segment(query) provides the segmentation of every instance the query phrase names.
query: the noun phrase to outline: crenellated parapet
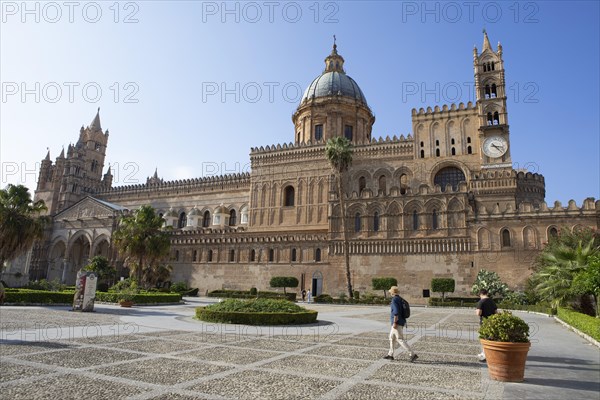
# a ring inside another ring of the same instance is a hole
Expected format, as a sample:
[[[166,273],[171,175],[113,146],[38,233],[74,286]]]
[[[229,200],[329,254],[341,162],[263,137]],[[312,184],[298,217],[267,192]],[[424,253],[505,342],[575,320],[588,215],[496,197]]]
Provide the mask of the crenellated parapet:
[[[250,186],[250,173],[236,173],[231,174],[198,178],[168,181],[162,181],[154,183],[150,183],[134,185],[127,185],[114,187],[96,192],[96,195],[100,195],[108,197],[114,195],[169,192],[175,190],[203,191],[213,189],[225,190],[230,189],[236,189],[242,186]]]
[[[592,197],[583,200],[582,205],[578,206],[575,200],[571,199],[566,207],[559,201],[555,201],[551,207],[546,202],[542,202],[536,207],[532,202],[521,202],[516,209],[511,203],[501,204],[497,204],[492,208],[489,209],[484,206],[478,207],[476,214],[479,219],[500,219],[512,217],[516,218],[533,217],[538,219],[548,218],[556,220],[556,218],[561,217],[590,216],[600,212],[600,201],[597,201]]]
[[[423,121],[441,118],[451,118],[469,114],[470,115],[478,113],[476,105],[469,101],[466,105],[461,102],[458,105],[454,103],[449,106],[444,104],[442,107],[436,106],[432,109],[431,107],[417,109],[415,108],[412,109],[412,117],[413,121]]]

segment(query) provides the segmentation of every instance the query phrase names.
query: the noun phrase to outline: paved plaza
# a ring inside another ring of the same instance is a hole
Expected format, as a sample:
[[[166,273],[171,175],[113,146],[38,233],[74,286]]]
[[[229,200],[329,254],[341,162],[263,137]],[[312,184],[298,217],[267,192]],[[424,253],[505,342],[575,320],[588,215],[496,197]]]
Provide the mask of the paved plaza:
[[[420,357],[411,365],[406,353],[398,352],[395,361],[383,360],[388,348],[389,312],[386,306],[309,305],[319,312],[319,324],[297,327],[263,327],[202,323],[193,319],[195,306],[208,304],[212,299],[188,298],[185,305],[124,308],[108,305],[97,305],[94,313],[70,312],[67,307],[0,307],[0,399],[11,399],[353,399],[593,399],[598,400],[600,391],[600,356],[599,349],[547,316],[519,312],[532,328],[532,345],[528,358],[524,384],[505,384],[489,380],[485,363],[478,362],[477,318],[471,310],[414,307],[407,331],[410,344]]]

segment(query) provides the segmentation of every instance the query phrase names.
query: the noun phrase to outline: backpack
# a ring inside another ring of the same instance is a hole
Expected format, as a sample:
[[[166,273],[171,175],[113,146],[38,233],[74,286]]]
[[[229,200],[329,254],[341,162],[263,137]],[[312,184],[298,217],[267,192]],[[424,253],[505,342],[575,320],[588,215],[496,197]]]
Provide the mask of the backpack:
[[[409,318],[411,314],[410,310],[410,306],[408,302],[403,298],[401,296],[400,301],[401,299],[402,311],[402,316],[404,319],[408,319]]]

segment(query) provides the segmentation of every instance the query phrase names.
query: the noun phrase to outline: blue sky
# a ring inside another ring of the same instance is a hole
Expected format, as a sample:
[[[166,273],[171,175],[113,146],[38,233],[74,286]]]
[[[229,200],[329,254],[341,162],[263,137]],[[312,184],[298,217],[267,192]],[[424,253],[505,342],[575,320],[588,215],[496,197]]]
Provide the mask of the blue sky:
[[[323,58],[330,52],[334,33],[348,74],[358,82],[376,116],[373,136],[411,134],[411,109],[473,100],[472,46],[481,50],[482,28],[486,28],[494,48],[501,40],[505,61],[512,157],[515,167],[542,173],[546,177],[547,202],[599,197],[600,77],[600,9],[597,1],[503,2],[365,2],[203,2],[195,1],[75,2],[71,9],[63,3],[27,2],[2,2],[0,39],[0,79],[2,86],[0,109],[0,159],[2,167],[2,184],[23,183],[34,189],[39,163],[49,147],[53,159],[71,142],[76,142],[81,125],[88,125],[100,106],[102,125],[110,130],[107,160],[115,169],[115,185],[143,183],[157,166],[159,175],[168,180],[248,171],[250,147],[293,141],[294,133],[291,117],[305,88],[324,68]]]

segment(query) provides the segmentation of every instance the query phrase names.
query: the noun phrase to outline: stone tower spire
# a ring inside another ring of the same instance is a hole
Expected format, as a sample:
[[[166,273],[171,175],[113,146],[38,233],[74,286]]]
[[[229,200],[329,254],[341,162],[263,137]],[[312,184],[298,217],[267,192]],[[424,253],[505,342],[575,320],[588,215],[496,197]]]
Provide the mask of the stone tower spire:
[[[345,73],[344,68],[343,70],[344,58],[338,54],[337,49],[336,38],[334,34],[334,42],[332,50],[329,56],[326,57],[325,62],[325,68],[324,72],[334,72]]]
[[[491,46],[487,33],[485,29],[483,29],[484,38],[483,43],[482,52],[486,50],[492,50]]]
[[[102,131],[100,120],[99,111],[100,111],[100,107],[98,107],[96,116],[95,117],[89,127],[91,131]]]

